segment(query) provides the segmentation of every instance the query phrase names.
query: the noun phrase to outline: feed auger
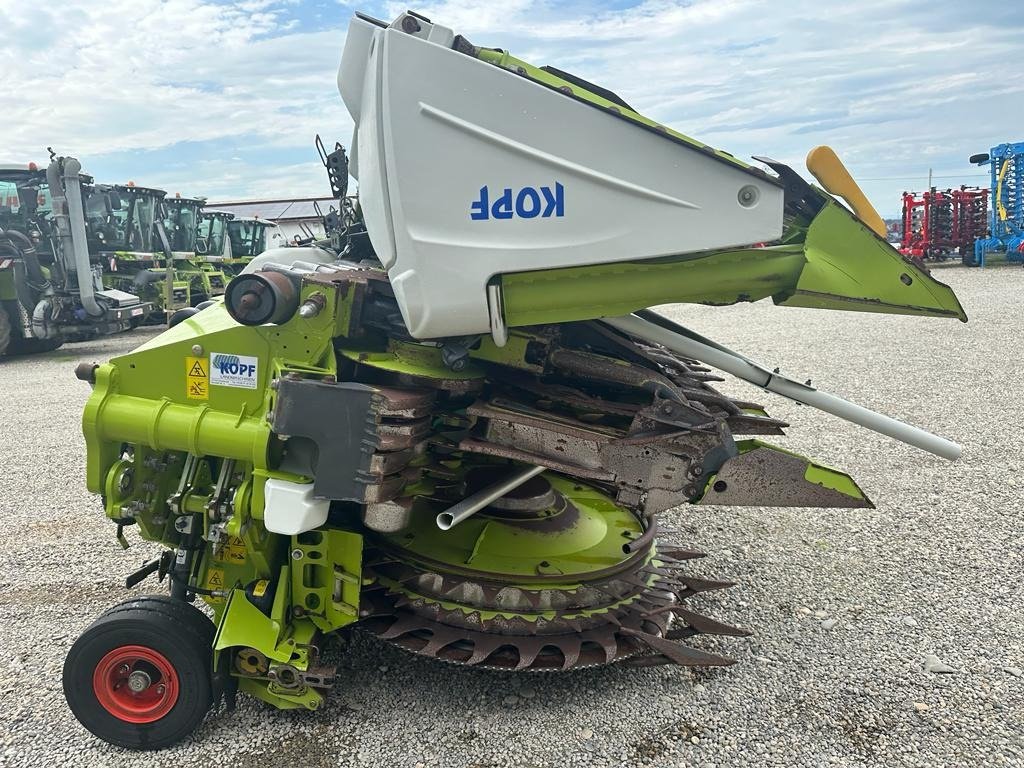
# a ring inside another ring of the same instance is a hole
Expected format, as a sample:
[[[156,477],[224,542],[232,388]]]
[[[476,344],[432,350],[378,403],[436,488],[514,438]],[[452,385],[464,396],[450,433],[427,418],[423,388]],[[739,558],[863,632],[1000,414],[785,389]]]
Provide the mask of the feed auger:
[[[189,734],[216,702],[244,692],[281,708],[318,709],[336,677],[321,651],[326,635],[356,627],[418,655],[491,669],[552,672],[606,664],[726,665],[730,660],[687,643],[691,636],[747,634],[698,612],[699,594],[729,585],[689,575],[686,562],[702,554],[659,539],[658,515],[681,505],[865,507],[871,503],[851,477],[763,441],[786,426],[755,405],[716,392],[714,368],[952,460],[960,450],[952,443],[792,380],[646,309],[669,301],[722,305],[771,298],[777,305],[967,318],[952,291],[886,244],[884,226],[831,150],[818,147],[808,159],[817,187],[783,164],[765,159],[769,174],[640,115],[616,94],[552,67],[538,68],[408,12],[389,25],[358,14],[350,25],[339,78],[341,94],[356,124],[350,158],[340,145],[323,157],[339,207],[326,216],[331,236],[308,247],[271,249],[230,282],[223,298],[128,354],[78,371],[94,388],[84,414],[88,483],[119,532],[132,528],[166,550],[127,579],[131,587],[153,574],[170,584],[170,596],[139,597],[109,610],[76,641],[67,658],[63,681],[71,710],[100,739],[136,748],[166,747]],[[348,175],[359,179],[358,202],[346,196]],[[205,601],[214,621],[189,602]]]

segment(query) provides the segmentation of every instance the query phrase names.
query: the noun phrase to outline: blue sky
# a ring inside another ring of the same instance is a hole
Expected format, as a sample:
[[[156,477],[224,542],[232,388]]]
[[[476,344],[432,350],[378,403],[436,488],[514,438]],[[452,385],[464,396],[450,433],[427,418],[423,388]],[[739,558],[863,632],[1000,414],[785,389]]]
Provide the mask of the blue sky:
[[[534,63],[556,65],[616,91],[641,112],[737,156],[768,155],[801,169],[808,149],[828,143],[839,152],[883,215],[895,215],[903,189],[923,189],[930,167],[939,186],[986,183],[982,170],[966,164],[967,156],[1004,141],[1024,140],[1024,81],[1017,74],[1024,49],[1024,19],[1011,3],[901,0],[731,0],[567,2],[512,0],[496,2],[430,2],[409,6],[481,44],[508,49]],[[218,200],[324,194],[328,186],[312,145],[315,133],[348,144],[352,125],[336,91],[336,75],[348,20],[356,9],[390,20],[407,4],[316,0],[67,0],[50,4],[0,0],[0,161],[43,161],[47,145],[79,158],[100,181],[128,181]],[[64,46],[56,41],[61,30],[75,30]]]

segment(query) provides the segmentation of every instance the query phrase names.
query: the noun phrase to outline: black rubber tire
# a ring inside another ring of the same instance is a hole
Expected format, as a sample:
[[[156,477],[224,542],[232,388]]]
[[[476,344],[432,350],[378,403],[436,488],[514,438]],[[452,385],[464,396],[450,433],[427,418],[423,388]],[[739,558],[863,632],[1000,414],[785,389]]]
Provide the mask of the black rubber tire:
[[[39,354],[53,351],[59,348],[64,344],[63,340],[57,339],[39,339],[35,338],[29,339],[21,338],[11,339],[8,349],[8,354],[24,355],[31,354]]]
[[[198,313],[199,309],[192,307],[188,307],[177,310],[171,315],[167,325],[168,328],[172,328],[187,319]]]
[[[0,305],[0,357],[2,357],[8,350],[12,334],[12,328],[8,314],[4,308]]]
[[[215,629],[211,621],[197,608],[166,596],[157,595],[136,598],[115,606],[98,618],[74,643],[65,661],[63,672],[63,686],[68,705],[82,725],[99,738],[112,744],[138,750],[162,749],[187,738],[200,725],[213,702],[212,660]],[[107,711],[97,697],[93,687],[93,674],[101,660],[108,652],[125,645],[141,646],[160,654],[169,662],[178,678],[179,692],[173,707],[162,717],[154,722],[139,724],[128,722]]]

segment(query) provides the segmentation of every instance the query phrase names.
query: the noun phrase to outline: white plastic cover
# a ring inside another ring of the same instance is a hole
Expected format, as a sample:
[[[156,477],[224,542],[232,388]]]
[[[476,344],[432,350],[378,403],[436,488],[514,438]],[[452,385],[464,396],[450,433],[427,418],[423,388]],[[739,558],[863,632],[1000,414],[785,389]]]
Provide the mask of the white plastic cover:
[[[634,260],[769,241],[782,235],[783,192],[775,184],[549,88],[451,48],[452,30],[420,21],[415,35],[404,31],[398,21],[386,28],[357,17],[351,23],[339,77],[340,91],[357,126],[353,142],[361,204],[372,244],[387,270],[406,323],[413,337],[430,338],[486,333],[490,329],[485,285],[492,276],[505,273]]]
[[[331,500],[313,498],[313,483],[301,484],[278,479],[267,479],[264,492],[265,499],[264,524],[269,532],[287,535],[293,535],[320,528],[327,520]]]

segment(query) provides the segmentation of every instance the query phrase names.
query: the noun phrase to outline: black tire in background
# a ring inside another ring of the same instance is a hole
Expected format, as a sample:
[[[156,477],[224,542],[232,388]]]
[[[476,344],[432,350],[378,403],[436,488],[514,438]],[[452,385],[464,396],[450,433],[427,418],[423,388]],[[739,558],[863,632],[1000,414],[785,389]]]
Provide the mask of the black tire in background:
[[[68,705],[82,725],[102,740],[127,748],[145,750],[168,747],[186,738],[200,725],[212,703],[212,647],[215,629],[212,623],[198,608],[166,596],[146,596],[125,602],[105,612],[76,640],[66,658],[63,671],[63,686]],[[131,692],[129,676],[138,672],[149,681],[140,693]]]
[[[12,333],[12,327],[6,310],[0,305],[0,358],[8,351]]]

